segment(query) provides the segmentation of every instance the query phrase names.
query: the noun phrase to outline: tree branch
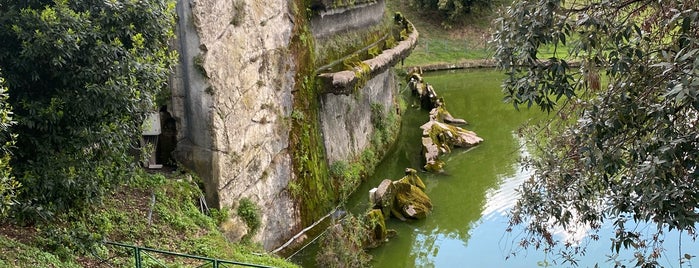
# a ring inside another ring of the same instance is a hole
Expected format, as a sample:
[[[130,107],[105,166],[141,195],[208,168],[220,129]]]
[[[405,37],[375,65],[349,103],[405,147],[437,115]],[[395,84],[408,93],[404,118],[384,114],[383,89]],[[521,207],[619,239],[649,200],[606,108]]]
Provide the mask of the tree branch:
[[[567,12],[575,12],[573,13],[583,12],[590,11],[588,10],[595,8],[593,7],[601,6],[601,4],[597,3],[593,4],[591,4],[580,8],[564,9],[563,10]],[[647,1],[648,0],[627,0],[622,3],[618,5],[613,7],[613,8],[617,10],[617,11],[635,3]]]

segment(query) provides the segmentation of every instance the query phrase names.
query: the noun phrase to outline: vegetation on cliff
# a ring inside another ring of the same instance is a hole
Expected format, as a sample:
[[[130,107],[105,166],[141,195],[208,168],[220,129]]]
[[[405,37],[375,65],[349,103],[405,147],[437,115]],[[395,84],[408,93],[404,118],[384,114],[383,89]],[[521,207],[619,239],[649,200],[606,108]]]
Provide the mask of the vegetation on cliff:
[[[318,116],[320,108],[318,96],[319,90],[315,70],[315,40],[309,28],[309,19],[312,15],[312,10],[305,8],[310,6],[309,2],[302,0],[296,0],[292,9],[297,22],[294,26],[290,47],[290,54],[296,57],[297,69],[295,78],[294,103],[291,119],[292,129],[290,135],[290,146],[293,159],[294,178],[288,185],[291,194],[300,202],[301,220],[303,226],[308,226],[320,218],[331,209],[336,198],[328,174],[328,167],[325,158]]]
[[[362,152],[360,156],[356,159],[334,163],[330,166],[326,164],[318,116],[320,105],[318,97],[322,86],[318,80],[316,70],[319,65],[339,60],[349,51],[366,47],[380,39],[385,35],[392,36],[390,31],[395,30],[393,16],[386,16],[382,23],[373,28],[351,31],[348,36],[359,39],[346,42],[347,36],[334,39],[315,40],[308,26],[308,19],[314,14],[312,9],[295,9],[296,16],[304,22],[296,24],[290,50],[299,64],[296,79],[296,88],[294,92],[294,110],[291,116],[292,129],[290,138],[294,164],[295,179],[289,185],[289,190],[301,203],[303,225],[309,225],[329,211],[333,205],[345,200],[361,180],[360,178],[368,174],[391,142],[399,126],[398,114],[378,104],[372,104],[372,121],[376,130],[371,139],[371,146]],[[360,61],[355,54],[345,59],[346,65],[353,67]],[[301,6],[310,4],[303,1],[297,1],[296,5]],[[367,80],[368,71],[364,71],[362,79]],[[358,89],[354,93],[357,97],[362,94]],[[358,83],[357,88],[363,87],[365,83]],[[382,49],[385,42],[381,42]]]

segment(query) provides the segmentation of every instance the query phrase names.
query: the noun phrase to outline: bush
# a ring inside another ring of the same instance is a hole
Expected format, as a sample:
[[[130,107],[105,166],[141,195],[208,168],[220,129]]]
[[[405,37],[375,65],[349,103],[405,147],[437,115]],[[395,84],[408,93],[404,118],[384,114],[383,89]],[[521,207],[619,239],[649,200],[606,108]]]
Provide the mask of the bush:
[[[436,12],[442,16],[447,22],[453,22],[466,16],[472,14],[479,14],[484,10],[489,10],[500,1],[482,0],[410,0],[410,5],[419,10],[426,10]]]
[[[261,224],[260,214],[258,206],[248,198],[242,198],[239,202],[237,210],[237,215],[241,217],[247,225],[248,229],[248,233],[245,235],[244,240],[249,239],[257,233]]]
[[[0,68],[4,68],[9,94],[8,103],[12,105],[18,124],[12,129],[18,136],[11,164],[14,176],[24,185],[18,198],[22,203],[20,219],[30,222],[51,216],[55,212],[84,208],[86,204],[97,202],[106,190],[128,178],[135,163],[129,151],[141,133],[141,123],[147,112],[154,109],[154,97],[166,87],[171,65],[176,61],[176,53],[169,51],[168,42],[173,36],[174,14],[174,2],[167,0],[123,1],[113,5],[110,1],[67,0],[39,1],[21,1],[5,5],[0,10],[0,38],[3,42],[0,51]]]
[[[15,203],[14,199],[16,194],[16,189],[18,189],[20,185],[13,176],[11,167],[9,163],[11,159],[10,154],[10,150],[14,144],[15,136],[10,133],[10,127],[16,123],[12,118],[11,106],[7,102],[8,97],[7,90],[3,85],[5,80],[0,76],[0,219],[6,216],[11,206]]]
[[[372,256],[365,252],[364,247],[365,240],[370,236],[368,229],[364,225],[362,220],[350,214],[339,223],[334,225],[329,228],[327,234],[323,236],[320,242],[320,251],[316,257],[316,261],[319,267],[368,267]]]
[[[344,161],[336,161],[329,168],[331,177],[332,177],[336,188],[338,192],[339,201],[344,202],[346,201],[354,190],[359,184],[366,169],[361,163],[357,162],[350,164]]]

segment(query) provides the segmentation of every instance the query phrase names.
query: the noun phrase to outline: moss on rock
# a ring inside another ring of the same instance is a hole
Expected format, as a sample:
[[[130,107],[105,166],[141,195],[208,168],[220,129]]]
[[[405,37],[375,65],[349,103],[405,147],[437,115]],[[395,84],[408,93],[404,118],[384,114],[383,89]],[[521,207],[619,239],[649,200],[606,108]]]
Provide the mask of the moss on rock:
[[[417,171],[414,169],[410,168],[406,168],[405,171],[406,176],[405,176],[398,181],[410,184],[419,188],[420,190],[425,191],[426,187],[426,186],[419,176],[417,176]]]
[[[388,229],[387,229],[383,212],[379,209],[372,209],[367,212],[365,220],[369,233],[368,240],[365,247],[370,248],[374,248],[379,246],[388,239],[388,234]]]
[[[400,212],[405,218],[419,219],[423,219],[431,212],[432,206],[431,199],[418,187],[409,183],[397,181],[393,183],[396,190],[396,194],[395,201],[393,205],[394,209]]]

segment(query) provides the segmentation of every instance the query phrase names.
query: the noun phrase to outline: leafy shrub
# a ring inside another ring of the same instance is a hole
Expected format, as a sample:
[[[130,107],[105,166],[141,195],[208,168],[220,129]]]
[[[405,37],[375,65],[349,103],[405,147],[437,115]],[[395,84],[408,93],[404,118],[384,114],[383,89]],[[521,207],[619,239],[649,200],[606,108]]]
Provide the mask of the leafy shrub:
[[[174,0],[121,1],[118,5],[108,1],[66,0],[20,1],[0,8],[0,39],[4,42],[0,53],[0,66],[3,70],[9,90],[8,102],[13,108],[18,124],[12,129],[18,136],[11,164],[15,177],[24,185],[18,198],[22,205],[18,210],[20,219],[30,222],[49,217],[55,212],[79,209],[98,201],[110,187],[124,181],[135,164],[130,150],[141,131],[140,126],[146,112],[153,109],[155,96],[164,88],[177,55],[169,50],[168,42],[174,35]]]
[[[214,221],[217,225],[219,225],[228,219],[229,215],[229,208],[225,207],[221,209],[210,209],[210,216]]]
[[[320,245],[320,251],[316,256],[316,261],[319,267],[368,267],[372,256],[365,252],[364,247],[365,239],[369,237],[369,231],[364,225],[362,220],[350,214],[339,223],[329,228],[327,233],[321,238]]]
[[[249,230],[243,239],[248,239],[256,234],[261,224],[260,214],[258,206],[248,198],[242,198],[239,202],[237,210],[237,215],[241,217],[245,222]]]
[[[479,14],[484,10],[488,10],[501,1],[483,0],[410,0],[409,4],[418,10],[425,10],[435,12],[448,22],[452,22],[465,17],[466,15],[473,14]]]
[[[341,202],[345,202],[351,194],[361,181],[362,176],[365,172],[366,168],[360,162],[356,162],[349,164],[344,161],[335,161],[330,167],[330,174],[333,179],[336,188],[339,193],[338,196]]]
[[[7,90],[3,85],[5,80],[0,76],[0,218],[6,216],[11,205],[15,203],[14,199],[16,194],[16,189],[18,189],[20,185],[14,178],[10,164],[10,149],[13,147],[15,139],[15,135],[10,134],[10,127],[16,123],[12,118],[11,106],[7,102],[8,97]]]

